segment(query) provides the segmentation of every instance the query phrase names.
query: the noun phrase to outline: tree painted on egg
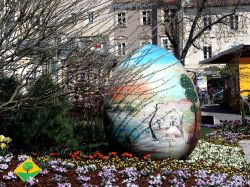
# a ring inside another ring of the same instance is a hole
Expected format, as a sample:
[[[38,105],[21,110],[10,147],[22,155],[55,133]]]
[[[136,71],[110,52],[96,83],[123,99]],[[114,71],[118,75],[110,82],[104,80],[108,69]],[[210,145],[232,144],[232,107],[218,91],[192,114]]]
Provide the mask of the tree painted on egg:
[[[192,82],[188,76],[184,74],[182,74],[180,79],[180,83],[183,88],[185,88],[185,95],[189,101],[190,101],[194,104],[190,107],[190,109],[192,112],[197,112],[197,107],[196,109],[195,104],[198,100],[198,98],[193,85]]]
[[[195,129],[198,127],[196,127],[197,125],[197,109],[195,105],[195,104],[198,100],[198,97],[196,93],[193,85],[192,82],[188,76],[184,74],[182,74],[180,79],[180,83],[183,88],[185,88],[185,95],[187,99],[193,103],[193,105],[191,105],[190,109],[195,115]],[[197,136],[197,135],[195,132],[192,137],[191,139],[190,137],[189,143],[191,143],[191,144],[195,142],[196,142]]]

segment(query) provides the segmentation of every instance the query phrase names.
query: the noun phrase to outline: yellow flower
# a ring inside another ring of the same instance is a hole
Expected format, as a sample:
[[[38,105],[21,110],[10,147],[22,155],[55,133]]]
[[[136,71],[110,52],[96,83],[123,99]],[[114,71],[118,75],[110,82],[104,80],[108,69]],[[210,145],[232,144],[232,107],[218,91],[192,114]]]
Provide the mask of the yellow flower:
[[[5,141],[7,144],[11,142],[12,141],[10,137],[6,137],[5,140]]]
[[[2,149],[6,148],[6,144],[5,143],[1,143],[1,149]]]
[[[5,138],[3,135],[0,135],[0,142],[3,142]]]

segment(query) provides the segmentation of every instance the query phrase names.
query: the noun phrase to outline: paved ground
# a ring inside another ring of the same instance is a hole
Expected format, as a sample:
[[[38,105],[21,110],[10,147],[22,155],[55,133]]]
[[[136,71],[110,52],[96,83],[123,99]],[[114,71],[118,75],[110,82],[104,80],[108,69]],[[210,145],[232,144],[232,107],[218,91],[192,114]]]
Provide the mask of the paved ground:
[[[218,121],[223,120],[233,120],[231,121],[237,120],[241,120],[241,115],[232,113],[219,105],[213,104],[209,104],[211,105],[203,105],[201,108],[201,115],[204,116],[208,115],[209,116],[214,116],[214,122],[215,124],[219,124],[220,122]],[[250,140],[243,140],[239,142],[240,145],[243,149],[245,156],[246,161],[249,165],[250,163]],[[250,117],[246,118],[249,119],[250,119]]]
[[[235,114],[217,104],[209,104],[207,105],[203,105],[201,108],[201,115],[203,116],[210,115],[214,116],[214,122],[215,124],[219,124],[220,122],[218,121],[223,120],[233,120],[231,121],[237,120],[241,120],[241,115],[239,114]],[[246,119],[250,119],[249,117]]]
[[[239,141],[240,146],[243,148],[243,151],[245,155],[244,154],[246,162],[249,164],[250,164],[250,140],[241,140],[243,141]]]

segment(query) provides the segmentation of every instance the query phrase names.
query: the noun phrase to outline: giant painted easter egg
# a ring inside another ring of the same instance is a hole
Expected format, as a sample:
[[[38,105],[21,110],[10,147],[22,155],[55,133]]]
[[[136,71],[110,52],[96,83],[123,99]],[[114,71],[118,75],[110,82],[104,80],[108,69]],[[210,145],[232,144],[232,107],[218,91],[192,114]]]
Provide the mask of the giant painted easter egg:
[[[198,140],[200,122],[199,101],[194,86],[182,64],[168,51],[155,45],[147,44],[134,53],[120,64],[113,72],[111,80],[109,81],[110,91],[108,95],[105,99],[105,119],[104,123],[108,138],[110,143],[121,148],[125,151],[130,151],[139,155],[151,154],[153,159],[163,159],[169,157],[180,159],[184,158],[192,152]]]

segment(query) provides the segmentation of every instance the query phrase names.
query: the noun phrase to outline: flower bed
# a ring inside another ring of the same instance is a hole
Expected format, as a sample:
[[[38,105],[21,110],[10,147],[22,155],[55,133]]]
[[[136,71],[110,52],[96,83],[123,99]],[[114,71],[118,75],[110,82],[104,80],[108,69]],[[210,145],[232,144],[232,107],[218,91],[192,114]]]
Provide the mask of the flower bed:
[[[10,137],[5,137],[4,135],[0,135],[0,155],[3,155],[8,151],[9,143],[12,141]]]
[[[250,186],[250,167],[246,164],[238,147],[220,146],[209,143],[201,140],[198,145],[190,157],[190,159],[185,161],[181,160],[167,159],[160,161],[154,161],[150,160],[150,155],[145,155],[144,158],[138,158],[129,153],[124,153],[118,157],[116,152],[112,152],[108,155],[104,155],[98,152],[91,155],[84,155],[79,151],[74,152],[69,155],[72,159],[64,159],[56,158],[56,153],[50,156],[38,157],[32,159],[42,168],[42,172],[38,174],[35,178],[26,182],[27,186],[86,186],[143,186],[187,186]],[[21,155],[16,158],[10,155],[4,157],[0,157],[0,181],[2,186],[25,186],[25,183],[20,180],[12,171],[17,167],[19,163],[23,162],[27,157],[26,155]]]
[[[231,131],[220,130],[216,130],[218,131],[215,131],[206,135],[206,140],[213,143],[217,144],[232,145],[237,145],[238,143],[238,141],[245,139],[249,139],[249,135],[246,135],[242,133],[235,133]]]
[[[201,124],[201,127],[204,128],[208,128],[217,129],[221,127],[220,125],[212,124]]]
[[[250,120],[246,120],[242,122],[238,121],[240,120],[233,121],[229,121],[225,120],[226,121],[221,120],[220,123],[221,129],[226,131],[230,131],[234,133],[241,133],[245,135],[249,135],[250,137]]]
[[[203,140],[199,140],[198,144],[194,150],[191,154],[188,161],[186,162],[193,163],[202,162],[206,165],[211,166],[217,164],[215,165],[221,166],[239,168],[243,168],[247,165],[241,148],[237,146],[224,146],[211,143],[207,142]]]
[[[237,146],[239,141],[242,140],[246,139],[250,139],[250,121],[246,120],[242,123],[238,120],[234,121],[226,121],[228,120],[223,121],[221,120],[219,125],[202,125],[203,128],[211,129],[215,129],[213,132],[209,133],[206,134],[204,139],[209,142],[216,144],[227,145],[232,145]]]

